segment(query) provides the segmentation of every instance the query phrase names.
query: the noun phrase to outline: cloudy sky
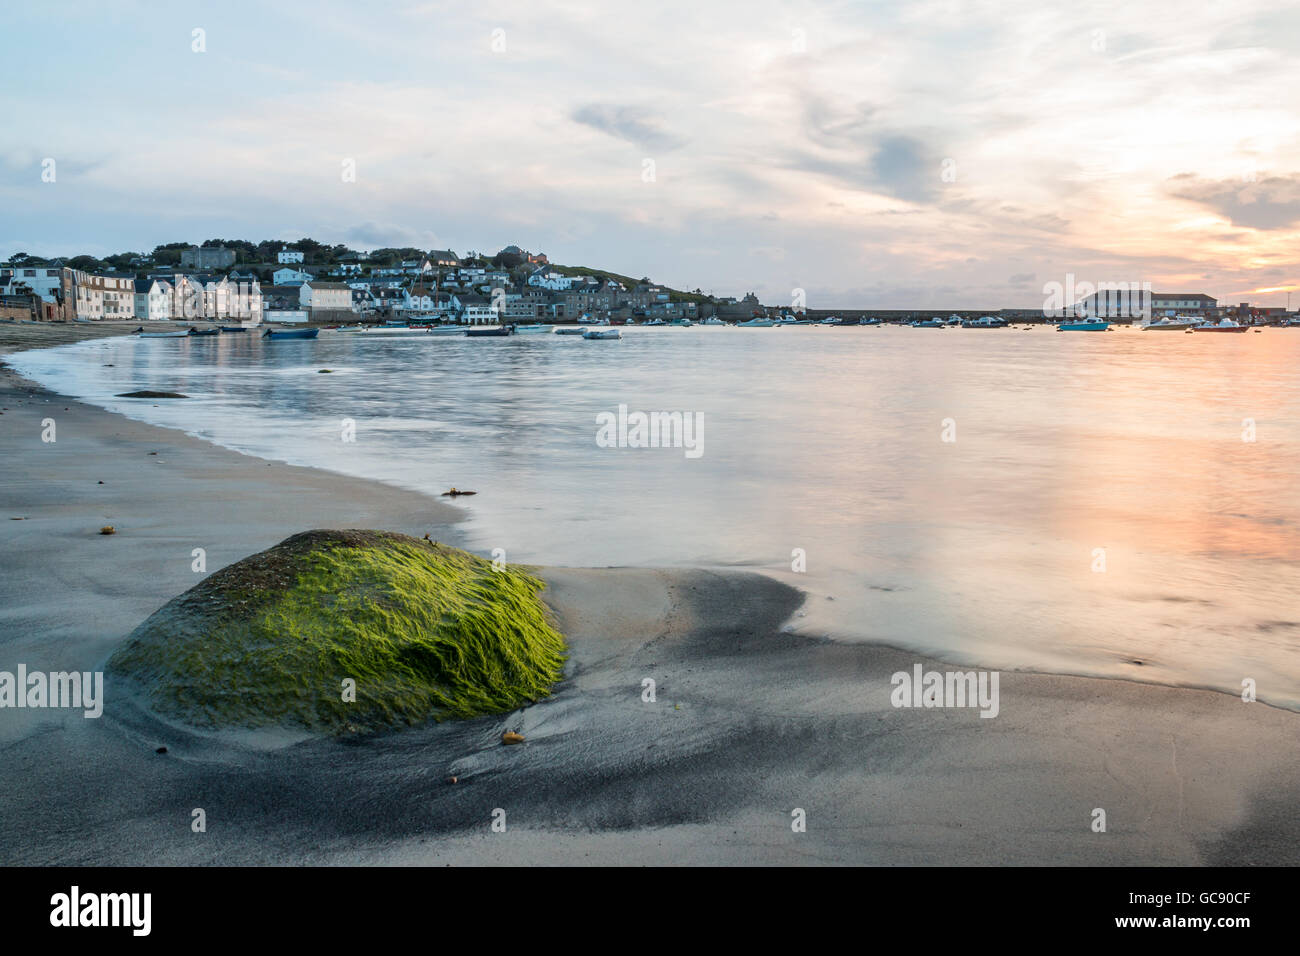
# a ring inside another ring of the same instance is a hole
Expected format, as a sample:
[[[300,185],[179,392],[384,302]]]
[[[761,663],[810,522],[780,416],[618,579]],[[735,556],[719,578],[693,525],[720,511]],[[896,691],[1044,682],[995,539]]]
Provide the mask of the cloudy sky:
[[[1204,292],[1223,299],[1281,306],[1300,275],[1300,9],[1296,3],[1213,0],[1090,2],[773,2],[758,0],[364,3],[46,2],[9,8],[0,77],[8,94],[0,148],[0,253],[100,254],[210,238],[313,238],[365,248],[398,244],[493,252],[512,242],[563,263],[590,265],[720,294],[755,292],[774,305],[805,289],[809,307],[1041,307],[1045,282],[1150,281],[1157,291]],[[53,158],[54,182],[41,180]]]

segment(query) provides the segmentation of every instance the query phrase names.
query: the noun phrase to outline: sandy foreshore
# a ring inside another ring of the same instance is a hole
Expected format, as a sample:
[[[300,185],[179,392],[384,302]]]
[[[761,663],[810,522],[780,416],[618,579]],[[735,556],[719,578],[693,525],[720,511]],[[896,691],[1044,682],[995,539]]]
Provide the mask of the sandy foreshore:
[[[1300,861],[1300,714],[1214,692],[1099,679],[1003,672],[998,717],[982,720],[977,710],[893,708],[890,675],[914,668],[954,669],[898,649],[817,641],[782,630],[804,597],[780,582],[745,572],[549,568],[545,597],[572,646],[566,679],[550,700],[502,717],[427,726],[361,739],[241,742],[187,733],[109,700],[100,720],[55,710],[0,710],[0,863],[11,864],[817,864],[1294,864]],[[150,612],[197,582],[192,549],[203,548],[209,572],[310,527],[382,528],[456,543],[459,508],[416,493],[249,457],[52,395],[6,372],[0,373],[0,531],[0,670],[94,670]],[[0,351],[34,347],[110,330],[0,325]],[[44,418],[57,421],[57,442],[41,442]],[[507,728],[525,734],[523,746],[499,745]],[[194,809],[206,811],[206,833],[190,829]],[[1095,808],[1106,810],[1106,833],[1092,832]],[[806,815],[806,832],[791,830],[797,809]],[[655,681],[655,701],[642,699],[645,679]]]

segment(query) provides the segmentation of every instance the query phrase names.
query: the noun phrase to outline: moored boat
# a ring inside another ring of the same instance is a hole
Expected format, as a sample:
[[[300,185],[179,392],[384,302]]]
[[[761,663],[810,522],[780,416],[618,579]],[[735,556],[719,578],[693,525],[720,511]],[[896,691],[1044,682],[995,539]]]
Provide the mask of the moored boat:
[[[582,335],[586,330],[580,327],[570,326],[566,326],[564,327],[558,327],[554,329],[553,334],[560,335]]]
[[[739,327],[773,327],[778,324],[772,320],[764,318],[751,318],[751,319],[735,323]]]
[[[621,330],[614,328],[606,329],[587,329],[582,332],[582,337],[587,340],[610,340],[621,339]]]
[[[514,332],[512,326],[501,326],[499,327],[471,327],[466,329],[464,334],[469,337],[503,337],[511,335]]]
[[[554,327],[554,325],[538,323],[530,323],[528,324],[519,324],[514,327],[516,333],[541,333],[550,332]]]
[[[1225,318],[1217,323],[1206,323],[1194,327],[1194,331],[1199,332],[1212,332],[1243,333],[1248,331],[1250,327],[1246,325],[1240,324],[1230,318]]]
[[[145,331],[142,326],[133,333],[141,338],[177,338],[190,336],[188,330],[170,331]]]
[[[195,327],[191,327],[187,334],[191,336],[214,336],[219,335],[221,330],[218,328],[207,329],[201,330]]]
[[[1057,328],[1058,331],[1108,331],[1110,322],[1098,320],[1082,320],[1075,322],[1069,322],[1060,324]]]
[[[247,332],[249,327],[241,326],[233,327],[225,326],[221,326],[219,330],[223,333],[232,333]]]
[[[269,338],[274,340],[289,339],[315,339],[319,333],[319,328],[307,328],[303,329],[286,329],[282,330],[268,329],[263,334],[262,338]]]
[[[1147,322],[1140,327],[1145,331],[1184,331],[1203,324],[1204,320],[1198,316],[1176,315]]]

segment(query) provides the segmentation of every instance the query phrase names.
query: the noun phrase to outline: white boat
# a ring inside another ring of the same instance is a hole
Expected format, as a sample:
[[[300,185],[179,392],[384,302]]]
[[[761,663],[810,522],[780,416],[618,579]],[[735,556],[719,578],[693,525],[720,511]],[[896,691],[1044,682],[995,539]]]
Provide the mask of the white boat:
[[[557,327],[553,330],[553,334],[560,335],[580,335],[585,334],[585,330],[583,328],[575,326],[566,326],[562,327]]]
[[[394,336],[424,334],[428,329],[421,327],[413,327],[406,325],[385,325],[383,326],[367,326],[359,330],[358,334],[369,336]]]
[[[772,320],[764,318],[753,318],[748,320],[736,323],[737,327],[773,327],[778,324]]]
[[[820,324],[827,325],[838,325],[842,324],[842,319],[837,316],[831,316],[821,320]]]
[[[1205,320],[1201,317],[1185,315],[1176,315],[1145,322],[1141,325],[1142,330],[1157,331],[1182,331],[1205,324]]]
[[[664,320],[656,318],[649,321],[644,324],[647,326],[664,326],[668,324]]]
[[[515,326],[516,333],[542,333],[551,332],[555,326],[549,324],[532,323],[528,324],[519,324]]]
[[[145,331],[142,327],[134,331],[134,334],[141,338],[172,338],[189,337],[189,330],[173,331]]]
[[[702,321],[704,322],[700,323],[707,326],[722,326],[727,324],[715,316],[712,316]]]
[[[1195,327],[1194,331],[1199,332],[1214,332],[1243,333],[1249,331],[1250,327],[1239,323],[1230,318],[1224,318],[1217,323],[1207,322]]]
[[[621,339],[621,332],[618,328],[598,329],[590,328],[582,331],[582,338],[589,340],[606,340]]]

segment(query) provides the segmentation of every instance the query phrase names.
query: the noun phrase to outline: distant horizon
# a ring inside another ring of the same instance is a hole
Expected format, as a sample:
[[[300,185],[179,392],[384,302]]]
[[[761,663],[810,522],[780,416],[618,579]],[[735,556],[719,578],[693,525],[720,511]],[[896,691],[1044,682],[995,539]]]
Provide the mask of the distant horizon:
[[[1257,0],[1202,4],[1101,2],[1084,8],[1023,2],[991,6],[955,0],[856,8],[783,3],[627,5],[610,31],[610,12],[559,2],[446,6],[415,2],[360,9],[343,3],[102,9],[75,0],[7,11],[12,37],[60,34],[57,60],[39,43],[13,43],[0,67],[7,89],[40,92],[10,98],[11,141],[0,149],[0,255],[108,255],[124,247],[158,245],[160,234],[322,236],[353,247],[486,248],[502,234],[559,262],[651,277],[671,287],[783,303],[801,288],[810,308],[953,308],[965,300],[1034,308],[1047,282],[1150,282],[1153,288],[1278,308],[1300,284],[1300,122],[1278,97],[1300,83],[1300,11]]]

